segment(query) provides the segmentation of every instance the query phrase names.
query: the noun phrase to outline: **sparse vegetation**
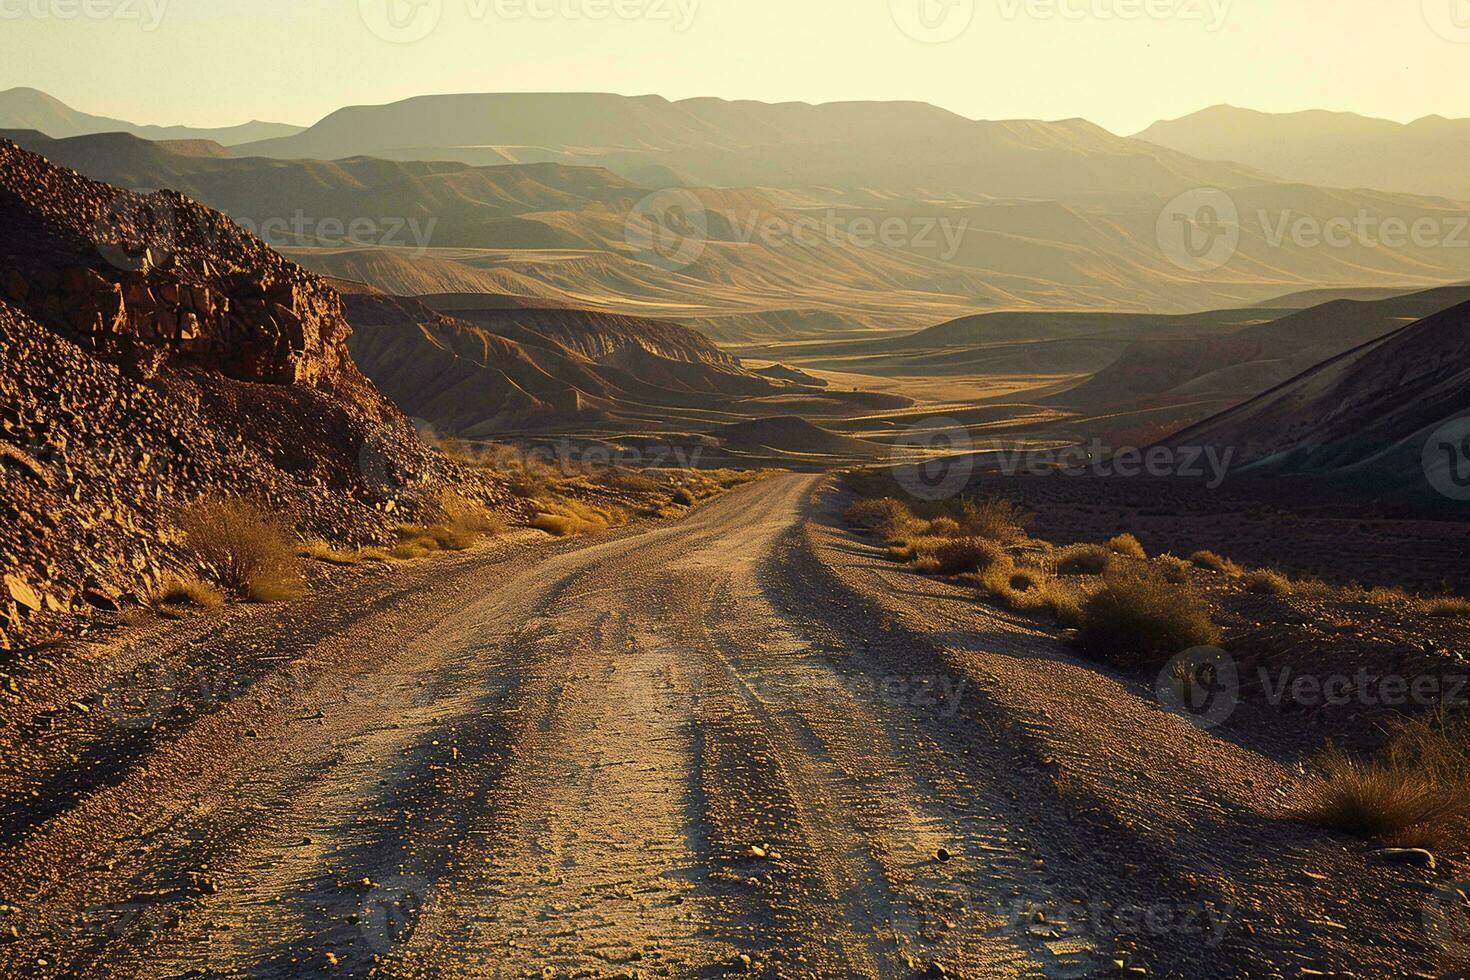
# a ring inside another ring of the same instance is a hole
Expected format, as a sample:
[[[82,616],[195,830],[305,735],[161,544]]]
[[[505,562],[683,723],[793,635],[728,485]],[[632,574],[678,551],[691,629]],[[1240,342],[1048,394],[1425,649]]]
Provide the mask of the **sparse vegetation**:
[[[1139,559],[1147,559],[1147,553],[1137,538],[1132,533],[1122,533],[1110,539],[1107,544],[1108,548],[1117,555]]]
[[[687,507],[695,505],[696,500],[695,496],[687,488],[681,487],[674,491],[672,498],[673,502],[678,505]]]
[[[452,492],[444,492],[429,501],[423,509],[424,523],[400,525],[397,532],[398,539],[388,553],[399,560],[413,560],[437,551],[462,551],[472,547],[485,536],[502,534],[506,529],[506,521],[478,502]]]
[[[1247,591],[1256,594],[1283,597],[1291,595],[1293,591],[1293,585],[1289,578],[1279,571],[1268,569],[1261,569],[1246,574],[1243,581],[1243,585]]]
[[[208,494],[188,505],[175,522],[182,535],[185,550],[212,573],[220,585],[240,598],[255,602],[278,602],[298,598],[305,589],[295,553],[286,530],[257,505],[241,498]]]
[[[1187,588],[1170,583],[1156,573],[1142,570],[1109,574],[1102,590],[1090,596],[1082,605],[1079,644],[1089,655],[1117,666],[1132,668],[1157,666],[1186,649],[1220,643],[1222,633],[1211,620],[1209,608],[1202,598]]]
[[[182,607],[193,607],[203,609],[215,609],[223,605],[226,597],[218,588],[194,574],[175,572],[165,576],[156,589],[151,592],[147,599],[147,604],[158,611]]]
[[[981,572],[995,564],[1009,562],[1004,549],[995,541],[981,537],[967,537],[963,538],[939,539],[932,547],[919,552],[920,568],[943,575],[955,575]]]
[[[1426,600],[1425,611],[1428,615],[1435,618],[1465,620],[1470,620],[1470,599],[1459,597],[1442,597],[1437,599]]]
[[[628,521],[628,514],[620,508],[609,506],[600,506],[572,499],[562,498],[538,501],[539,509],[531,521],[532,526],[558,537],[565,537],[594,532],[620,526]]]
[[[1065,549],[1057,556],[1056,567],[1058,574],[1067,575],[1094,576],[1103,574],[1113,565],[1114,553],[1108,549],[1097,545],[1076,544]]]
[[[1242,573],[1240,567],[1234,562],[1212,551],[1206,550],[1199,550],[1190,555],[1190,562],[1199,568],[1232,576],[1238,576]]]
[[[1311,762],[1309,779],[1294,815],[1310,822],[1403,847],[1464,848],[1470,824],[1470,736],[1464,723],[1446,725],[1442,720],[1402,719],[1391,726],[1384,746],[1373,756],[1359,758],[1331,744]]]

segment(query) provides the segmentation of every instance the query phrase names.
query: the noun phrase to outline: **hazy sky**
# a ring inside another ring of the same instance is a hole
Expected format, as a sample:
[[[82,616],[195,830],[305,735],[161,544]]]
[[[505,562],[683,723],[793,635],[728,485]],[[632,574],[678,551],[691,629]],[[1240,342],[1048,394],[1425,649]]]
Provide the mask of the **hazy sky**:
[[[143,123],[226,125],[257,118],[306,124],[343,105],[386,102],[418,94],[464,91],[584,91],[805,101],[904,99],[928,101],[974,118],[1088,118],[1121,134],[1222,101],[1277,112],[1318,106],[1406,120],[1429,114],[1470,117],[1470,0],[0,0],[0,87],[39,87],[81,110]]]

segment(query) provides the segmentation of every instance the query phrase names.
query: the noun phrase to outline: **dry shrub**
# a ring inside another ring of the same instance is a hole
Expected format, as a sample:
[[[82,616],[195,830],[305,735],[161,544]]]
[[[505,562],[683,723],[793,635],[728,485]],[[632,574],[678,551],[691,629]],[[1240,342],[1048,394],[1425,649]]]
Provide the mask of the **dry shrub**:
[[[1236,577],[1241,574],[1241,569],[1236,563],[1212,551],[1206,550],[1200,550],[1193,553],[1190,557],[1190,562],[1199,568]]]
[[[928,546],[920,549],[924,570],[943,575],[955,575],[981,572],[997,563],[1009,564],[1009,560],[1003,548],[995,541],[979,537],[937,539],[923,542]]]
[[[148,598],[148,604],[155,609],[171,607],[190,606],[205,609],[215,609],[223,605],[226,596],[218,589],[193,573],[169,573]]]
[[[981,576],[980,584],[983,589],[1010,609],[1020,612],[1037,612],[1051,607],[1050,595],[1051,581],[1038,569],[1020,568],[1008,562],[998,562],[991,565]]]
[[[1137,538],[1132,533],[1122,533],[1110,539],[1107,543],[1107,547],[1115,554],[1138,559],[1147,559],[1147,553]]]
[[[926,531],[928,535],[936,537],[963,537],[963,531],[958,521],[947,517],[939,517],[929,522]]]
[[[1096,545],[1076,544],[1065,549],[1056,559],[1057,574],[1094,576],[1103,574],[1112,566],[1114,555],[1109,549]]]
[[[1432,617],[1449,619],[1470,620],[1470,599],[1459,597],[1444,597],[1425,601],[1425,613]]]
[[[462,551],[472,547],[484,537],[504,533],[507,527],[506,520],[479,502],[446,490],[428,501],[422,510],[423,523],[400,525],[397,531],[398,539],[389,552],[392,557],[402,560],[413,560],[437,551]]]
[[[1005,544],[1012,544],[1026,539],[1028,530],[1035,518],[1007,498],[989,498],[978,501],[965,496],[949,502],[939,513],[923,515],[931,518],[947,517],[955,521],[963,533],[969,536],[985,538]]]
[[[1385,745],[1371,757],[1356,757],[1331,744],[1312,761],[1309,780],[1293,815],[1316,824],[1404,847],[1463,849],[1470,826],[1470,732],[1464,722],[1447,726],[1441,721],[1401,719],[1390,728]]]
[[[176,523],[183,536],[185,549],[203,566],[208,568],[222,586],[242,599],[257,602],[285,601],[299,597],[305,589],[294,548],[285,529],[261,507],[247,500],[220,495],[205,495],[182,510]]]
[[[1247,591],[1255,594],[1285,597],[1293,594],[1293,586],[1289,578],[1278,571],[1267,569],[1253,571],[1244,577],[1244,586]]]
[[[696,501],[695,496],[686,488],[681,487],[673,492],[672,499],[674,503],[686,507],[693,506]]]
[[[1190,589],[1169,583],[1156,573],[1141,570],[1109,574],[1103,588],[1084,601],[1078,642],[1084,651],[1095,658],[1120,667],[1157,667],[1182,651],[1195,647],[1218,644],[1223,636],[1211,619],[1208,605]]]
[[[598,506],[571,499],[559,499],[552,501],[542,501],[542,509],[530,520],[532,526],[558,537],[565,537],[605,530],[625,524],[628,518],[626,512],[617,507],[607,506]]]
[[[1189,563],[1173,554],[1162,554],[1155,560],[1159,571],[1166,581],[1178,585],[1187,584],[1189,580],[1188,573]]]
[[[631,493],[648,494],[662,493],[668,491],[668,481],[635,471],[621,470],[612,470],[603,476],[600,481],[605,486],[614,490]]]
[[[875,531],[886,535],[896,529],[913,522],[913,516],[908,507],[896,499],[889,497],[861,499],[852,504],[845,513],[845,520],[851,526]]]

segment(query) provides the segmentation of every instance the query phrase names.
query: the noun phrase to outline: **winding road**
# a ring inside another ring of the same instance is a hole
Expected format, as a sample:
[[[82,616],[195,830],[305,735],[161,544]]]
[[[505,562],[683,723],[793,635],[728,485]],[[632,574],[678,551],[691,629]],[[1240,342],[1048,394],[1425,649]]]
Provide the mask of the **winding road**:
[[[823,478],[779,474],[705,505],[684,520],[559,544],[514,541],[354,580],[291,605],[160,625],[29,678],[29,702],[59,706],[44,719],[5,701],[6,724],[27,736],[0,775],[0,925],[16,924],[0,955],[3,976],[232,977],[812,976],[1082,977],[1126,968],[1189,976],[1248,975],[1254,967],[1357,956],[1309,925],[1315,885],[1290,895],[1305,917],[1285,925],[1270,904],[1285,886],[1262,879],[1260,902],[1174,867],[1178,827],[1161,818],[1156,843],[1087,782],[1136,778],[1137,763],[1111,769],[1102,750],[1076,763],[1074,798],[1061,774],[1087,749],[1064,744],[1066,694],[1051,708],[1030,704],[1012,669],[1050,678],[1072,670],[1050,634],[966,602],[951,625],[907,575],[883,581],[890,605],[873,603],[831,569],[834,554],[893,577],[840,535],[814,527]],[[1263,834],[1239,795],[1286,778],[1277,766],[1168,720],[1120,681],[1115,718],[1079,699],[1075,711],[1118,726],[1165,725],[1181,754],[1228,751],[1219,782],[1181,765],[1181,788],[1242,816],[1222,845],[1247,848]],[[1171,901],[1173,932],[1073,927],[1042,910],[1087,901]],[[1271,846],[1293,849],[1296,870],[1309,866],[1310,839],[1284,833]],[[992,668],[972,658],[981,648],[1002,659]],[[923,611],[923,640],[904,609]]]

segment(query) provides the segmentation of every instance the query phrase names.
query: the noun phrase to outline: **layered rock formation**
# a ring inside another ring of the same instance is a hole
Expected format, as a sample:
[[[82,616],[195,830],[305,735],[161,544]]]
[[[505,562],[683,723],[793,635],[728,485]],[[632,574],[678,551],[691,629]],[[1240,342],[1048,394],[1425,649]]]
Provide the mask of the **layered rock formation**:
[[[346,350],[349,328],[337,293],[215,213],[167,191],[145,198],[85,179],[0,141],[0,575],[0,646],[26,634],[32,617],[113,606],[183,563],[171,523],[181,507],[203,492],[254,496],[301,532],[351,542],[381,540],[419,489],[464,476],[420,443],[411,425],[360,374]]]

